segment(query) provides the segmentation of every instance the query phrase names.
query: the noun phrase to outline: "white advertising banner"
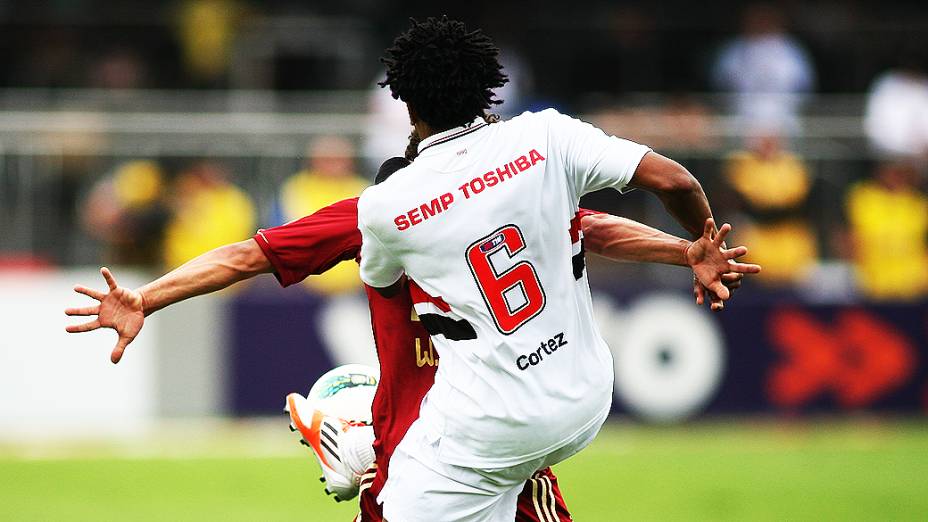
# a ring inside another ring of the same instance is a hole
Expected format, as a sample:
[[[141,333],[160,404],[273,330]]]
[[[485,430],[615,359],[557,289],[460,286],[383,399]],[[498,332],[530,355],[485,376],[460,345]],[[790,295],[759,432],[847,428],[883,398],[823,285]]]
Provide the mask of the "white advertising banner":
[[[78,269],[65,271],[0,271],[0,440],[21,439],[115,436],[137,433],[149,427],[156,408],[155,377],[155,348],[157,341],[156,317],[149,318],[143,331],[117,366],[110,363],[109,354],[117,340],[111,329],[79,334],[66,334],[64,326],[88,320],[82,317],[68,318],[63,311],[67,306],[85,306],[93,303],[92,299],[72,292],[75,283],[104,290],[105,284],[97,269]],[[122,286],[136,287],[146,279],[139,274],[120,269],[115,275]]]

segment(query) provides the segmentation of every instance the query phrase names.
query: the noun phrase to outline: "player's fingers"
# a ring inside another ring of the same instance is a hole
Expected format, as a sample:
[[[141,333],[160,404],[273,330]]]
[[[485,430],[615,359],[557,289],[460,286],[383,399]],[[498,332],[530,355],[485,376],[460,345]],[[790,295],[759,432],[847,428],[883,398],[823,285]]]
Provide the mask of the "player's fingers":
[[[743,246],[733,247],[735,248],[725,249],[722,250],[722,257],[728,260],[735,259],[742,256],[746,255],[748,251],[747,247]]]
[[[96,290],[85,287],[81,285],[77,285],[73,288],[75,292],[80,293],[97,300],[102,301],[105,296],[103,293]]]
[[[71,316],[83,316],[96,315],[99,313],[100,307],[98,304],[93,306],[83,307],[77,307],[69,308],[65,309],[65,314]]]
[[[104,278],[108,286],[111,291],[115,290],[118,286],[116,281],[114,277],[110,271],[107,267],[101,267],[100,271]]]
[[[701,284],[697,282],[694,282],[694,293],[696,304],[700,306],[704,304],[705,300],[705,292]]]
[[[703,236],[711,241],[713,235],[715,232],[715,224],[714,219],[710,217],[711,218],[707,218],[704,227],[704,231]]]
[[[740,273],[734,272],[729,272],[722,275],[721,278],[723,284],[731,290],[737,289],[741,286],[744,275]]]
[[[132,340],[131,338],[125,336],[121,336],[118,340],[116,345],[113,350],[111,354],[111,362],[116,365],[121,359],[126,348]]]
[[[98,329],[101,325],[99,320],[94,320],[86,323],[75,325],[70,325],[65,328],[68,333],[79,333],[86,332]]]
[[[761,272],[762,268],[760,265],[755,264],[730,262],[729,267],[731,271],[744,274],[755,274]]]
[[[724,303],[722,299],[717,295],[707,290],[709,296],[710,304],[710,310],[715,311],[719,311],[724,307]]]
[[[728,288],[720,281],[722,280],[717,280],[710,284],[709,289],[718,299],[723,301],[730,298],[730,292]]]
[[[732,229],[731,225],[725,222],[719,230],[713,241],[715,245],[721,247],[725,240],[725,238]]]

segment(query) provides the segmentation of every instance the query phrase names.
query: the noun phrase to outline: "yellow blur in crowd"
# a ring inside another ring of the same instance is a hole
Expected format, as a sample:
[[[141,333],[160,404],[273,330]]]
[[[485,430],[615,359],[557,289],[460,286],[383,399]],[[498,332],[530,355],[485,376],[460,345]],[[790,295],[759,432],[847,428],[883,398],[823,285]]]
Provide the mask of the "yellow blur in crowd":
[[[231,51],[242,14],[242,9],[238,2],[231,0],[187,0],[180,5],[177,15],[177,30],[186,69],[194,77],[200,80],[212,81],[225,74],[229,64]]]
[[[750,221],[739,226],[739,241],[749,246],[749,261],[760,264],[765,268],[758,278],[769,283],[787,283],[802,280],[817,260],[819,253],[815,234],[807,221],[801,217],[800,212],[808,197],[811,187],[811,181],[806,167],[801,158],[780,148],[780,140],[772,135],[755,139],[750,150],[733,153],[729,158],[726,170],[726,176],[730,186],[741,200]]]
[[[196,165],[179,175],[174,185],[174,212],[166,228],[164,239],[164,261],[168,268],[174,268],[211,249],[250,237],[256,228],[256,209],[248,195],[226,179],[226,173],[216,165],[205,162]]]
[[[80,212],[80,223],[87,234],[103,245],[103,262],[142,266],[149,265],[161,256],[161,233],[169,213],[163,201],[167,185],[164,174],[156,162],[144,160],[134,160],[117,165],[111,175],[99,180],[91,190]]]
[[[917,188],[917,173],[912,166],[901,164],[886,164],[879,168],[875,179],[857,183],[848,193],[846,201],[858,286],[867,297],[879,300],[909,300],[916,299],[928,293],[928,197]]]
[[[307,167],[286,180],[280,190],[280,204],[284,219],[291,221],[313,213],[322,208],[337,201],[357,196],[368,186],[368,182],[354,171],[355,148],[346,138],[328,136],[319,138],[310,144],[307,151]],[[314,290],[326,293],[340,293],[358,290],[361,285],[357,263],[340,263],[322,275],[306,279],[305,284]]]

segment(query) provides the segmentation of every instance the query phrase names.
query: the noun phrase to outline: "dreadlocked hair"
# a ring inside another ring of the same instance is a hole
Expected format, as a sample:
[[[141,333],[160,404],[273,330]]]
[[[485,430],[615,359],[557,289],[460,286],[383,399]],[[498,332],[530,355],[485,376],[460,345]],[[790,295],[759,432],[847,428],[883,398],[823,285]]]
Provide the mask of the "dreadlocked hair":
[[[407,146],[404,152],[404,156],[407,160],[411,161],[415,160],[418,155],[418,147],[421,139],[415,129],[411,131],[411,132]]]
[[[493,105],[503,103],[493,94],[493,89],[503,86],[508,80],[498,60],[499,50],[481,30],[468,31],[463,22],[448,19],[444,16],[439,19],[431,17],[422,22],[411,19],[411,27],[396,38],[380,60],[387,66],[386,79],[378,84],[382,87],[389,86],[393,97],[406,102],[422,120],[437,132],[469,123],[489,109]]]

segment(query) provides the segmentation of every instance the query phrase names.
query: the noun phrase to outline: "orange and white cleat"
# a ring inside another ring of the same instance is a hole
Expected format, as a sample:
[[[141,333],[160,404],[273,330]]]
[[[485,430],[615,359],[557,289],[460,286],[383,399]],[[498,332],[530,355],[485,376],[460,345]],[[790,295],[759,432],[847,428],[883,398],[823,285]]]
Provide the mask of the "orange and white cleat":
[[[325,491],[338,502],[354,498],[358,494],[361,477],[373,463],[374,455],[372,444],[374,439],[373,428],[369,425],[354,423],[329,415],[314,407],[309,400],[297,393],[292,393],[287,396],[284,410],[289,414],[291,431],[299,434],[301,443],[311,449],[324,475],[319,479],[326,484]]]

